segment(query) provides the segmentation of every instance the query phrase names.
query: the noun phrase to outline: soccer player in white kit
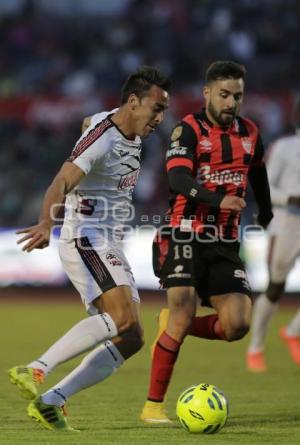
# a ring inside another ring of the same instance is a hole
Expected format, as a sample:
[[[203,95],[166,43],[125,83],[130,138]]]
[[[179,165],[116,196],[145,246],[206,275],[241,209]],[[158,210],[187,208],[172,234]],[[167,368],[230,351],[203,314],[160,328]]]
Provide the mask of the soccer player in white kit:
[[[246,357],[248,371],[256,372],[265,372],[267,367],[264,355],[264,343],[269,323],[278,306],[278,302],[284,290],[286,279],[300,253],[300,100],[296,102],[295,117],[296,131],[294,135],[278,139],[273,145],[267,166],[273,206],[274,217],[269,228],[270,241],[269,256],[269,271],[270,279],[268,287],[265,293],[259,295],[254,305],[251,334],[251,338]],[[288,325],[280,329],[280,335],[288,347],[291,358],[300,367],[300,308],[295,315]]]
[[[46,428],[54,430],[73,430],[66,418],[63,407],[70,396],[105,379],[120,367],[123,363],[143,346],[143,334],[139,311],[139,298],[129,265],[120,247],[123,225],[130,210],[131,197],[140,169],[141,138],[150,134],[163,120],[164,112],[168,106],[170,81],[157,70],[151,67],[143,67],[128,78],[123,87],[120,108],[97,114],[88,121],[89,125],[76,144],[69,159],[65,162],[45,194],[41,213],[38,224],[18,231],[26,234],[17,243],[24,243],[23,251],[30,252],[34,249],[46,247],[49,243],[50,233],[61,205],[66,197],[64,224],[61,233],[59,251],[63,266],[73,284],[80,294],[90,316],[79,322],[37,359],[24,366],[17,366],[8,371],[11,382],[18,386],[24,398],[33,399],[27,410],[30,417],[39,422]],[[92,349],[72,372],[42,395],[37,398],[37,385],[58,365],[78,355]]]

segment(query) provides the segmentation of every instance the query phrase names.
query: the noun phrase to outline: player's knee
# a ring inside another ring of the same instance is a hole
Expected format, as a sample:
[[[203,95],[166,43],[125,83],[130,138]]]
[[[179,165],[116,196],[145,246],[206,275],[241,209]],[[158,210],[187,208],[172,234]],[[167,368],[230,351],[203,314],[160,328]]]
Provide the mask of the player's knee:
[[[251,323],[246,320],[239,320],[234,323],[232,323],[228,326],[225,329],[225,336],[227,341],[230,342],[242,339],[248,332],[250,328],[250,324]]]
[[[285,284],[285,282],[279,283],[274,283],[270,282],[267,290],[266,293],[267,298],[272,302],[276,302],[279,301],[284,290]]]
[[[114,312],[113,318],[118,330],[118,333],[121,334],[127,331],[131,331],[135,329],[136,327],[137,322],[136,318],[133,313],[129,310],[124,310],[126,311],[119,311],[115,313]]]
[[[132,339],[134,353],[139,351],[143,347],[145,342],[143,332],[136,330],[133,335],[133,341]]]
[[[139,325],[136,325],[135,329],[128,331],[126,340],[127,340],[129,352],[130,352],[130,356],[134,354],[140,350],[143,347],[144,343],[144,337],[143,332]]]

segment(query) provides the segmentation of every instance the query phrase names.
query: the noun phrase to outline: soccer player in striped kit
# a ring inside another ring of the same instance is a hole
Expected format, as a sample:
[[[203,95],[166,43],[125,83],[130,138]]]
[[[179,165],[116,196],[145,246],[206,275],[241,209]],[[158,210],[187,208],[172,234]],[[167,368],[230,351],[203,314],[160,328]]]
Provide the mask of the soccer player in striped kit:
[[[239,256],[239,224],[241,211],[246,205],[245,196],[248,179],[252,186],[258,207],[258,222],[266,227],[272,218],[270,194],[266,170],[263,160],[263,144],[256,125],[251,121],[238,115],[243,100],[245,69],[242,65],[229,61],[220,61],[212,64],[207,70],[204,90],[205,108],[200,114],[188,114],[173,130],[169,148],[166,153],[166,163],[170,192],[170,205],[166,225],[160,228],[153,245],[153,258],[154,270],[162,285],[167,289],[168,309],[161,312],[159,333],[154,347],[148,396],[140,418],[147,423],[170,423],[163,403],[181,345],[187,334],[202,338],[234,341],[242,338],[249,330],[252,304],[250,288],[243,263]],[[197,294],[200,298],[202,305],[214,307],[216,314],[195,318]]]
[[[28,415],[49,429],[72,430],[65,416],[63,407],[70,396],[107,378],[122,365],[124,361],[138,351],[143,346],[143,334],[139,309],[139,298],[130,267],[120,247],[122,228],[130,211],[131,196],[140,171],[141,138],[153,132],[162,121],[168,105],[170,81],[157,70],[151,67],[143,67],[128,78],[122,89],[121,104],[118,109],[94,115],[88,123],[90,124],[76,144],[69,159],[65,162],[45,194],[41,214],[37,225],[18,231],[19,234],[26,234],[17,243],[24,243],[23,251],[30,252],[34,249],[46,247],[49,243],[50,233],[60,206],[66,197],[66,210],[59,245],[59,252],[64,269],[80,295],[90,317],[84,319],[74,326],[41,356],[25,366],[16,366],[9,371],[10,380],[20,388],[23,397],[34,400],[28,405]],[[37,386],[57,365],[91,349],[78,367],[44,394],[37,397]]]
[[[270,241],[269,248],[269,270],[270,280],[266,292],[259,295],[254,305],[250,344],[247,351],[246,361],[248,370],[252,372],[267,372],[267,366],[264,354],[264,344],[270,320],[278,308],[288,274],[293,267],[297,258],[300,254],[300,99],[295,104],[295,119],[296,131],[294,135],[283,137],[273,143],[268,158],[267,169],[270,180],[271,196],[274,209],[274,218],[269,228]],[[283,327],[280,331],[280,335],[287,346],[292,360],[300,367],[300,308],[287,326]]]

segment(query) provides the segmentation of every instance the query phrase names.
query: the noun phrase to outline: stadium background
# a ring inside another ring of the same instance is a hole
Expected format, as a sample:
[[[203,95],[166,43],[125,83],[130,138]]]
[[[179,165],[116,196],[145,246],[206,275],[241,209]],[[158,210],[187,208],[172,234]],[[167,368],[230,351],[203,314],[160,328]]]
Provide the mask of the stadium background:
[[[1,0],[0,5],[0,160],[1,169],[0,192],[0,256],[3,265],[0,272],[0,286],[29,284],[62,285],[67,283],[54,248],[44,252],[35,252],[28,257],[16,247],[13,229],[34,224],[37,219],[43,194],[62,162],[67,158],[80,134],[80,128],[83,117],[118,105],[120,87],[128,74],[142,64],[156,65],[171,77],[173,82],[171,108],[157,133],[144,141],[142,171],[134,196],[136,211],[132,226],[141,225],[141,216],[148,225],[157,225],[156,216],[164,214],[167,207],[167,188],[163,162],[167,139],[175,122],[187,112],[197,112],[201,107],[204,70],[215,59],[233,59],[245,64],[247,68],[247,91],[243,113],[258,123],[267,147],[275,138],[292,130],[292,100],[299,92],[300,50],[299,3],[294,0],[237,1],[122,0],[99,1],[95,0]],[[149,270],[151,266],[150,251],[153,231],[137,239],[140,250],[130,242],[126,251],[132,264],[140,288],[157,288],[157,283]],[[265,262],[267,239],[255,237],[246,247],[245,256],[248,263],[251,282],[255,290],[263,289],[268,278]],[[289,278],[288,291],[300,291],[299,265]],[[250,192],[243,224],[251,224],[255,210]],[[149,252],[138,257],[138,252]]]
[[[136,216],[132,226],[139,223],[141,215],[148,215],[151,224],[156,224],[155,215],[161,215],[167,208],[167,186],[163,163],[166,141],[175,122],[187,112],[197,112],[201,107],[201,91],[205,67],[215,59],[232,59],[245,64],[247,68],[246,97],[242,113],[258,123],[267,147],[277,137],[293,130],[292,113],[293,98],[300,93],[300,2],[294,0],[79,0],[0,0],[0,292],[2,371],[39,353],[83,315],[77,294],[67,285],[60,268],[55,240],[47,250],[23,255],[16,245],[15,228],[34,224],[38,215],[43,193],[62,162],[67,158],[80,134],[80,126],[84,116],[118,105],[119,88],[127,75],[141,64],[155,65],[171,76],[173,82],[171,106],[160,129],[144,142],[142,171],[134,197]],[[202,342],[201,350],[190,338],[172,385],[168,403],[173,411],[177,393],[190,383],[204,379],[217,383],[228,392],[233,404],[229,433],[209,441],[220,445],[224,443],[250,444],[299,443],[299,410],[297,391],[299,374],[288,360],[286,351],[277,341],[277,329],[290,315],[288,306],[275,319],[270,336],[272,374],[257,380],[246,374],[243,365],[245,341],[230,345]],[[146,390],[149,362],[148,349],[132,360],[124,372],[126,380],[113,380],[120,394],[131,379],[140,397],[136,399],[129,393],[130,405],[120,405],[119,428],[110,428],[109,408],[101,411],[106,443],[119,443],[120,429],[126,430],[125,444],[160,443],[181,443],[185,437],[161,429],[159,436],[145,432],[132,419],[137,417]],[[24,407],[3,380],[0,414],[7,421],[2,423],[1,444],[41,443],[41,431],[33,428],[24,415]],[[127,243],[128,257],[138,278],[139,287],[153,289],[157,286],[153,276],[148,284],[142,281],[151,277],[150,255],[151,233],[145,239]],[[245,254],[256,290],[263,288],[267,279],[265,260],[266,238],[254,236]],[[154,317],[156,309],[145,307],[146,342],[150,342],[155,330]],[[300,289],[299,262],[288,288],[297,294],[285,302],[297,303]],[[141,294],[148,303],[156,296],[155,302],[161,306],[165,301],[162,293],[147,290]],[[251,192],[243,224],[251,223],[254,209]],[[91,423],[100,435],[104,431],[98,413]],[[74,406],[75,419],[84,430],[84,415]],[[100,386],[109,404],[111,387],[109,382]],[[97,413],[98,402],[87,392],[89,401]],[[201,357],[199,368],[190,359],[200,353]],[[96,445],[94,438],[86,435],[83,443]],[[62,300],[61,309],[50,303],[51,299],[55,304]],[[197,438],[189,438],[189,443],[196,443]],[[75,301],[71,308],[67,305],[69,300]],[[230,354],[231,364],[225,365]],[[274,393],[279,406],[274,403]]]

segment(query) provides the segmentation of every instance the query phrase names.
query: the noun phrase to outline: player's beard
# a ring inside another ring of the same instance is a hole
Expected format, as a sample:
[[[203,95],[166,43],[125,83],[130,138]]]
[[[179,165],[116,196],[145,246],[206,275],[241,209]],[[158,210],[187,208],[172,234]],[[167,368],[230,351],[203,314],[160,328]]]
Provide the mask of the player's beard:
[[[209,102],[207,107],[209,112],[215,121],[222,127],[229,127],[232,123],[236,116],[237,110],[236,108],[231,110],[232,114],[225,113],[224,110],[218,112],[213,105],[212,102]]]

